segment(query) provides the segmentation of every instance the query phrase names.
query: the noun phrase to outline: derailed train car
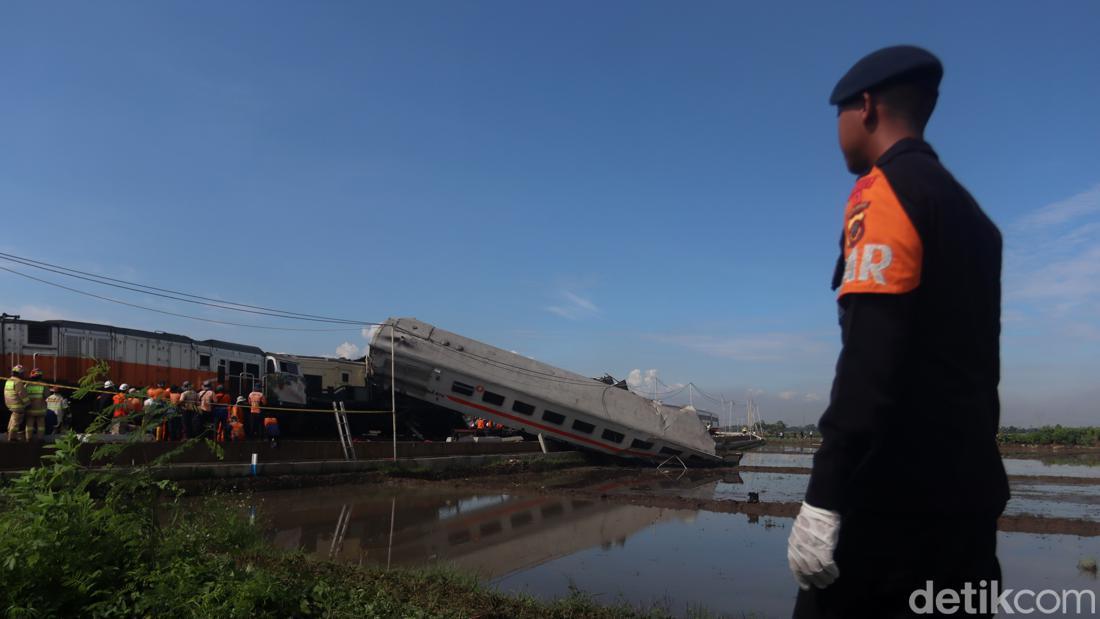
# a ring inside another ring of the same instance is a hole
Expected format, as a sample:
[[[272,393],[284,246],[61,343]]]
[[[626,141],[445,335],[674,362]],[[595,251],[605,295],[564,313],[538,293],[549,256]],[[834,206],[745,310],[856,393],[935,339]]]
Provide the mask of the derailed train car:
[[[392,380],[400,396],[423,405],[490,419],[501,424],[606,454],[647,459],[679,457],[684,460],[721,461],[706,427],[693,412],[664,406],[623,389],[449,332],[412,318],[390,318],[375,332],[370,344],[370,363],[376,383],[384,387]]]

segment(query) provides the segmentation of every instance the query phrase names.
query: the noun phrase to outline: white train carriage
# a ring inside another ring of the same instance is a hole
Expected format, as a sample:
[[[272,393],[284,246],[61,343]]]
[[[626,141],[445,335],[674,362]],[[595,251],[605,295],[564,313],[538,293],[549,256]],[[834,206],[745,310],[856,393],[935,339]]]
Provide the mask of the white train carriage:
[[[412,318],[390,318],[375,333],[370,343],[370,363],[380,383],[390,381],[391,334],[396,347],[394,381],[400,394],[439,406],[556,439],[587,449],[620,456],[665,459],[673,456],[717,462],[714,441],[693,411],[665,407],[620,388],[452,333]]]

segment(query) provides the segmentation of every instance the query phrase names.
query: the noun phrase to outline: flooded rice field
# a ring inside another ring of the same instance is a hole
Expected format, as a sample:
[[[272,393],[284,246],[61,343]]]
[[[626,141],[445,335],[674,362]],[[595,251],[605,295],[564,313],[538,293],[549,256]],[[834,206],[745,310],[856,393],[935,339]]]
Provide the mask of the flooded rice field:
[[[750,470],[728,469],[681,474],[639,470],[621,479],[594,470],[585,483],[558,485],[505,480],[356,485],[257,492],[249,500],[277,546],[301,550],[316,558],[385,567],[447,565],[475,575],[499,590],[554,599],[578,587],[604,602],[625,601],[642,605],[657,604],[680,616],[695,606],[735,616],[788,617],[796,591],[786,563],[786,539],[809,475],[789,470],[810,466],[810,453],[748,453],[742,462]],[[1001,526],[999,554],[1007,581],[1015,586],[1098,589],[1097,574],[1078,569],[1079,560],[1100,557],[1100,477],[1095,466],[1005,460],[1013,475],[1028,477],[1012,481],[1013,497]]]

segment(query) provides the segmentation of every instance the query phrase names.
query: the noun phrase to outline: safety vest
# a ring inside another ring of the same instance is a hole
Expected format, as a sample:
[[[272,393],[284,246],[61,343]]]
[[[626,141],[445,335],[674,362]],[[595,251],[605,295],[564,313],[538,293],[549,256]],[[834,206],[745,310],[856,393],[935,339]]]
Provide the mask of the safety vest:
[[[26,413],[34,415],[44,415],[46,411],[46,386],[39,384],[29,384],[25,387],[28,400],[26,407]]]
[[[26,387],[21,379],[14,377],[7,379],[5,384],[4,393],[5,406],[13,413],[19,413],[23,412],[28,402]]]
[[[46,401],[47,409],[56,413],[61,413],[66,407],[66,400],[64,396],[55,393],[49,396]]]
[[[248,394],[248,400],[251,408],[250,412],[253,414],[259,414],[261,411],[261,406],[266,404],[265,396],[260,392],[254,391]]]

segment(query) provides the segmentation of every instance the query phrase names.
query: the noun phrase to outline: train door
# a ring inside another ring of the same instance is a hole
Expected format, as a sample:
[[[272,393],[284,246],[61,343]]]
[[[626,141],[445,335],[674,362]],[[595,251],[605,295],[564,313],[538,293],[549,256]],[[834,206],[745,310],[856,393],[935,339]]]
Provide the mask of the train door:
[[[226,388],[229,393],[234,399],[239,396],[245,395],[244,386],[242,383],[242,375],[244,372],[244,363],[240,361],[228,361],[228,375]]]

